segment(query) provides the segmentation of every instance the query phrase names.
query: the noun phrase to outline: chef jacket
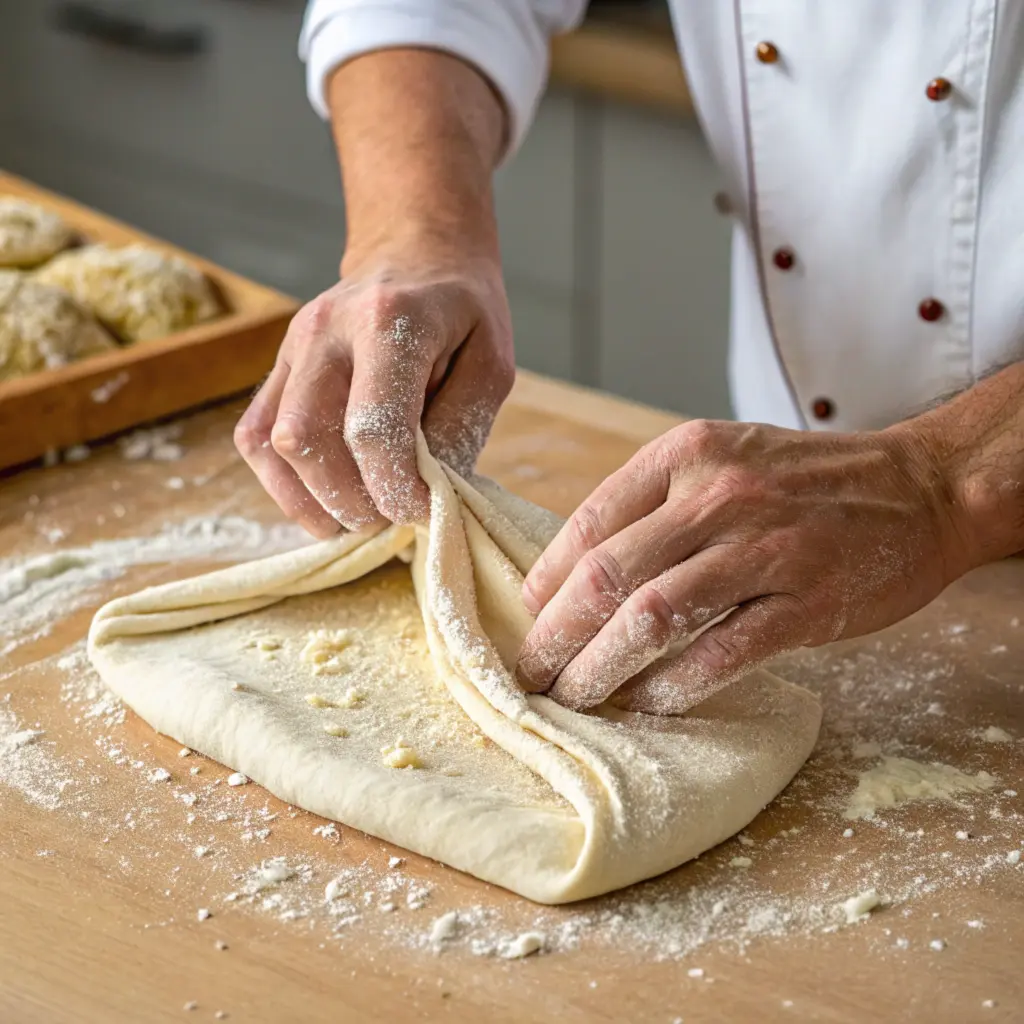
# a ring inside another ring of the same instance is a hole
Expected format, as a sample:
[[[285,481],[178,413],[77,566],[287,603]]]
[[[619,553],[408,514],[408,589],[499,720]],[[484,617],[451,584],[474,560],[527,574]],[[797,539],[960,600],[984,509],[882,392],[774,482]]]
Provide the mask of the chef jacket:
[[[1024,358],[1024,2],[1020,0],[670,0],[671,12],[691,91],[708,143],[724,175],[734,224],[729,373],[735,411],[744,420],[815,429],[857,430],[884,427],[968,386],[993,368]],[[311,0],[300,40],[311,102],[326,117],[325,78],[341,63],[372,50],[407,45],[445,50],[476,66],[503,96],[511,123],[511,152],[526,133],[546,81],[549,37],[573,28],[585,12],[585,0]]]

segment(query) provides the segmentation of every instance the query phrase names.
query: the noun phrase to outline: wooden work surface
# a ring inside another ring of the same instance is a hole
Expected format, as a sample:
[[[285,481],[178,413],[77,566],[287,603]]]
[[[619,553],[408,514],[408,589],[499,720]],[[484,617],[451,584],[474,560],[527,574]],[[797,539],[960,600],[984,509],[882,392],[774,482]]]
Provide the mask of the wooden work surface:
[[[113,594],[200,570],[196,563],[139,566],[95,588],[86,602],[44,636],[10,650],[0,663],[0,711],[46,734],[25,750],[60,762],[71,780],[51,810],[25,798],[33,779],[0,790],[0,1020],[14,1022],[213,1020],[218,1009],[232,1021],[651,1021],[1019,1021],[1024,1018],[1024,868],[1007,864],[1005,853],[1024,844],[1023,800],[1001,791],[1024,789],[1024,624],[1024,561],[992,566],[963,581],[918,616],[885,634],[788,658],[781,671],[821,693],[827,710],[819,748],[795,784],[746,830],[751,843],[730,842],[659,880],[578,908],[545,909],[413,855],[399,869],[410,883],[434,887],[426,908],[371,915],[336,936],[316,913],[293,920],[223,899],[239,870],[272,855],[313,864],[317,891],[338,867],[361,865],[378,892],[395,848],[345,828],[334,841],[313,832],[317,818],[291,813],[256,787],[216,788],[227,772],[197,756],[179,760],[176,746],[133,717],[108,726],[73,698],[83,664],[56,660],[84,636],[93,609]],[[242,406],[239,402],[202,412],[186,422],[183,459],[173,463],[125,462],[110,444],[82,463],[0,478],[0,552],[16,556],[52,551],[46,531],[64,530],[59,547],[84,546],[102,538],[156,533],[165,523],[214,512],[276,522],[275,511],[230,445],[230,429]],[[671,417],[524,375],[502,415],[482,467],[514,490],[565,513],[644,441],[673,425]],[[844,821],[841,810],[865,762],[849,754],[856,740],[999,777],[997,789],[957,805],[920,803],[882,814],[876,823]],[[492,916],[513,934],[536,921],[548,932],[577,921],[580,945],[513,962],[474,954],[457,942],[439,956],[414,940],[445,910],[470,908]],[[829,931],[796,927],[805,896],[827,909],[870,884],[895,900],[865,923]],[[646,906],[658,897],[679,922],[685,956],[671,956],[670,943],[638,943]],[[237,821],[215,826],[202,812],[224,804],[277,814],[264,841],[242,837]],[[200,821],[190,826],[178,793],[189,785],[188,766],[202,766]],[[700,935],[716,892],[743,921]],[[1013,742],[985,742],[978,731],[994,724],[1013,735]],[[172,773],[172,782],[150,783],[146,775],[161,765]],[[607,923],[608,907],[624,908],[622,921]],[[192,848],[208,841],[213,852],[196,858]],[[729,865],[737,855],[752,858],[748,869]],[[167,489],[170,475],[187,481],[184,489]],[[197,907],[211,907],[214,917],[199,923]]]

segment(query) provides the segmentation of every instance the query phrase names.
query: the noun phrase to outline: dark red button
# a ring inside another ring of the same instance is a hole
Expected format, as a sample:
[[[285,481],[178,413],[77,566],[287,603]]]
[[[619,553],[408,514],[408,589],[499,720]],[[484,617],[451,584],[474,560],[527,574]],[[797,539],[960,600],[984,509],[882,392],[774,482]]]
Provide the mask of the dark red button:
[[[941,318],[945,312],[945,307],[940,301],[934,298],[926,298],[919,304],[918,311],[920,318],[928,322],[934,322]]]
[[[782,271],[787,271],[791,269],[795,262],[795,253],[790,249],[782,246],[773,253],[772,260],[775,266]]]
[[[929,100],[937,102],[947,99],[952,91],[952,83],[946,78],[939,77],[930,81],[926,88],[926,94]]]
[[[768,64],[773,64],[777,62],[779,58],[779,52],[777,48],[773,43],[766,41],[761,41],[756,45],[755,52],[756,57],[761,63]]]
[[[817,398],[812,405],[812,412],[815,418],[819,420],[826,420],[831,419],[835,411],[834,403],[829,398]]]

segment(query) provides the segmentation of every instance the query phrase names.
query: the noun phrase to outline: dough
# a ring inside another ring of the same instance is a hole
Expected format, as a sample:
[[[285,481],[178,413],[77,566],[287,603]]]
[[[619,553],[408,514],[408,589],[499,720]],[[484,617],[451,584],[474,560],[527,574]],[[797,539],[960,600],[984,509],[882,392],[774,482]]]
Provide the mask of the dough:
[[[128,342],[158,339],[216,316],[220,310],[211,286],[202,273],[181,258],[138,244],[117,248],[97,244],[74,249],[57,257],[35,273],[38,280],[65,288],[121,338]]]
[[[14,271],[0,271],[0,382],[46,369],[58,367],[79,359],[117,348],[114,341],[99,324],[66,293],[60,289],[39,283],[27,276]]]
[[[13,196],[0,196],[0,267],[17,268],[32,267],[49,259],[70,244],[73,238],[73,231],[59,215],[37,205]]]
[[[518,689],[511,667],[532,620],[519,599],[522,578],[558,525],[557,519],[479,477],[469,483],[433,460],[420,438],[420,470],[431,491],[430,523],[340,536],[302,549],[116,599],[99,610],[90,629],[89,654],[105,682],[155,728],[256,780],[282,799],[398,844],[543,903],[561,903],[597,895],[671,869],[739,831],[789,782],[815,744],[821,716],[818,698],[761,670],[682,716],[658,718],[605,706],[584,715]],[[349,674],[314,674],[298,655],[321,628],[353,640],[337,657],[349,665]],[[275,661],[261,661],[252,640],[271,635],[281,644]],[[347,708],[332,699],[355,685],[366,695]],[[312,691],[336,706],[316,707],[304,699]],[[411,555],[411,580],[397,557]]]

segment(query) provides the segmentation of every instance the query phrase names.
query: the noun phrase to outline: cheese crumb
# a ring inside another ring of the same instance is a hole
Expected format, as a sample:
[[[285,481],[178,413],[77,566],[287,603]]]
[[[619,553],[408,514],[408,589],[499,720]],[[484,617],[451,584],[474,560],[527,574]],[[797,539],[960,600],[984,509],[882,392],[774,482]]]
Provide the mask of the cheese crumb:
[[[875,889],[870,889],[861,892],[839,904],[845,915],[846,924],[854,924],[866,920],[870,916],[870,912],[881,904],[881,900]]]
[[[1011,865],[1016,865],[1020,863],[1022,855],[1021,850],[1013,850],[1006,854],[1006,861]]]
[[[751,867],[753,862],[750,858],[741,856],[733,857],[729,862],[731,867],[745,869]]]
[[[336,702],[337,708],[350,709],[360,706],[366,699],[367,695],[364,689],[357,687],[350,687],[346,691]]]
[[[206,908],[200,908],[197,912],[197,921],[202,922],[208,920],[211,916],[211,911]]]
[[[190,756],[192,754],[192,750],[187,747],[182,747],[178,752],[178,757],[183,758]]]
[[[313,693],[305,696],[306,703],[315,708],[332,708],[336,706],[330,699],[318,694]]]
[[[236,787],[244,785],[250,782],[249,778],[241,772],[236,772],[229,775],[227,782],[230,787]]]
[[[403,738],[397,738],[394,744],[381,750],[384,764],[389,767],[397,769],[409,768],[416,769],[423,767],[423,763],[415,750]]]
[[[393,869],[398,867],[404,862],[403,858],[396,856],[390,856],[388,863],[389,868]]]
[[[309,633],[305,644],[300,654],[300,661],[304,664],[311,666],[314,675],[333,674],[346,671],[341,656],[352,643],[352,632],[348,630],[337,630],[319,629]]]
[[[697,967],[691,968],[687,971],[688,976],[692,978],[700,978],[704,976],[704,969]]]
[[[929,947],[935,951],[943,951],[946,947],[946,942],[941,939],[934,939],[929,942]]]
[[[509,942],[502,945],[499,949],[499,956],[505,959],[517,959],[525,957],[537,952],[543,948],[545,941],[545,936],[539,932],[524,932]]]
[[[158,768],[149,773],[149,781],[154,783],[170,781],[171,776],[170,772],[163,768]]]

